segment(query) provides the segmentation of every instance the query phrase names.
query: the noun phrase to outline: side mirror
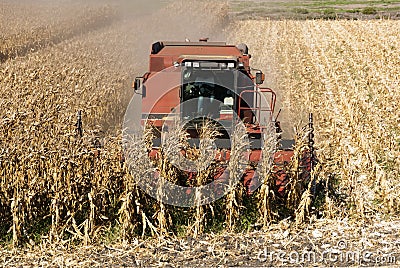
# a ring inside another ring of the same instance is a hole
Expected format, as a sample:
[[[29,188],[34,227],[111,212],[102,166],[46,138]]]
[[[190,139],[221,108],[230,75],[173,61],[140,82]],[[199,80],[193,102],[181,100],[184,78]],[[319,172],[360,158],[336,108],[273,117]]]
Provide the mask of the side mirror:
[[[142,98],[146,97],[146,89],[144,85],[143,84],[143,77],[136,77],[133,84],[134,92],[137,94],[142,95]]]
[[[141,93],[143,99],[144,98],[146,97],[146,88],[143,84],[142,87],[142,95]]]
[[[265,79],[265,74],[260,71],[256,73],[256,84],[258,85],[263,84],[263,83]]]

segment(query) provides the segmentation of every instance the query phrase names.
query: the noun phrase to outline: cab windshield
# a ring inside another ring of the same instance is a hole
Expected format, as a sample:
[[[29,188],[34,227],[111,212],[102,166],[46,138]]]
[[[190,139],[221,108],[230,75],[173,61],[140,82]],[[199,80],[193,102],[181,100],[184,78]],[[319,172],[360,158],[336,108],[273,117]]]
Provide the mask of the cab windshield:
[[[228,70],[205,68],[184,68],[182,72],[182,78],[183,82],[181,98],[182,106],[183,110],[181,112],[184,119],[192,119],[198,117],[205,117],[222,120],[228,118],[232,120],[235,101],[235,70]]]

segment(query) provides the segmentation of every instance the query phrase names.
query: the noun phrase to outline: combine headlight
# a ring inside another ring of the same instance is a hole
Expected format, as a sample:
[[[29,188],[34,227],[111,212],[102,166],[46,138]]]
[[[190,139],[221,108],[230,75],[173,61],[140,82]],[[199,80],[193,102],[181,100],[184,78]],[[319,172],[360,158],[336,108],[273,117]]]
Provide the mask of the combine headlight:
[[[195,68],[199,68],[200,67],[200,63],[198,62],[193,62],[193,67]]]
[[[185,67],[192,67],[192,62],[185,62]]]
[[[231,62],[228,63],[228,68],[234,68],[235,67],[235,63]]]

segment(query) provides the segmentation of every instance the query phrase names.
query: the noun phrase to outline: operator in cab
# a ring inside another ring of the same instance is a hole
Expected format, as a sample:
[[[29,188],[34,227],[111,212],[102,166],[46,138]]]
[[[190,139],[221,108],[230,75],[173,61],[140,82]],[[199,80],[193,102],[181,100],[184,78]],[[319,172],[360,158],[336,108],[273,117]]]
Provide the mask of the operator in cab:
[[[216,90],[214,74],[210,71],[201,71],[196,73],[196,77],[193,83],[189,84],[186,89],[187,94],[191,95],[191,98],[197,98],[197,114],[201,116],[205,115],[214,114],[214,111],[212,111],[213,103],[215,99],[215,88]]]

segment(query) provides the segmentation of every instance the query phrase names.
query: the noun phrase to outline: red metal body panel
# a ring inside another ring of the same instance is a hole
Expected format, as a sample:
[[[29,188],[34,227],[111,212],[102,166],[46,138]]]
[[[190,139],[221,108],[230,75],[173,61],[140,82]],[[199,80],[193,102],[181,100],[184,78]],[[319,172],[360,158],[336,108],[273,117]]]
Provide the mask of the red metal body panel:
[[[147,92],[146,97],[142,99],[142,113],[149,114],[159,114],[161,113],[168,114],[171,112],[171,108],[176,107],[179,103],[179,87],[176,86],[180,84],[181,77],[180,72],[161,72],[157,73],[148,75],[145,86],[148,88]],[[157,76],[157,79],[148,79],[153,76]],[[151,89],[155,90],[156,88],[157,92],[152,92]]]
[[[150,55],[150,65],[149,67],[150,73],[157,72],[161,71],[167,68],[172,66],[176,62],[180,63],[184,60],[191,57],[198,56],[216,56],[235,57],[238,61],[243,63],[245,67],[249,67],[249,63],[250,55],[244,55],[234,46],[213,46],[210,42],[210,45],[201,44],[197,46],[195,45],[191,45],[188,42],[187,46],[182,45],[172,46],[165,46],[159,53]]]
[[[226,56],[235,56],[239,57],[242,56],[241,52],[235,46],[231,45],[221,46],[213,46],[211,42],[209,45],[189,46],[189,42],[187,46],[167,46],[162,49],[158,54],[154,55],[155,56],[168,57],[166,56],[174,57],[184,55],[205,55]]]

